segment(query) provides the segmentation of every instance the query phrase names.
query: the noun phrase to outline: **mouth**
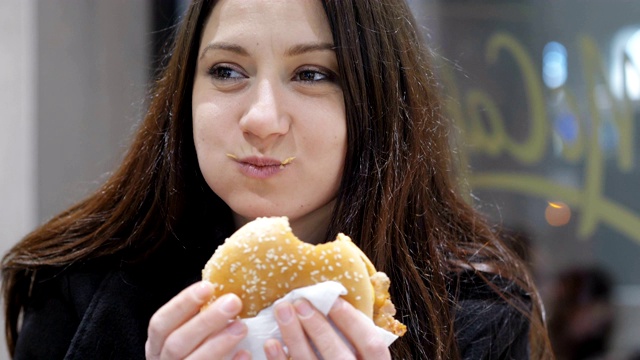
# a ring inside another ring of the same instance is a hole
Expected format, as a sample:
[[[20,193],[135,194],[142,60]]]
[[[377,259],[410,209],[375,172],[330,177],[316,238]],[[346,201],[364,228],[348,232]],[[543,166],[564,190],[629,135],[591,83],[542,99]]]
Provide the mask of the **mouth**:
[[[274,159],[274,158],[251,156],[252,157],[239,158],[235,155],[227,152],[226,156],[235,161],[241,163],[257,167],[270,167],[277,166],[283,168],[288,165],[292,163],[295,157],[289,157],[282,160]]]
[[[237,163],[241,172],[248,177],[260,179],[265,179],[274,176],[284,170],[289,165],[290,165],[296,157],[289,157],[282,160],[266,157],[260,157],[254,156],[239,158],[233,154],[227,154],[225,155]]]

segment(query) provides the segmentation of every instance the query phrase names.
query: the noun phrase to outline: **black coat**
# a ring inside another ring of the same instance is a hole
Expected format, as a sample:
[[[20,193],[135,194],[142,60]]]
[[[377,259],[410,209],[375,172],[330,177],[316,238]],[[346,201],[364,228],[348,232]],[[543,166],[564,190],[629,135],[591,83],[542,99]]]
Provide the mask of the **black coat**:
[[[171,260],[159,261],[141,266],[116,266],[112,263],[108,263],[79,266],[56,273],[40,274],[34,283],[30,300],[25,310],[21,328],[17,341],[15,359],[144,359],[144,347],[147,335],[148,321],[154,312],[182,289],[199,279],[202,266],[211,254],[211,249],[189,252],[183,249],[172,253]],[[528,322],[526,318],[507,304],[476,276],[465,274],[459,280],[460,295],[455,316],[456,334],[460,351],[464,359],[528,359]]]

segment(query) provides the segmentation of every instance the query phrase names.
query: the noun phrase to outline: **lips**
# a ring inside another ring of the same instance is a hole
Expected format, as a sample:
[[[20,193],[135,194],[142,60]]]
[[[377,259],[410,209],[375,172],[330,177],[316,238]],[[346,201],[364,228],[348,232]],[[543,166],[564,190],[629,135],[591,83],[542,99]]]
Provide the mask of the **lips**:
[[[253,156],[255,157],[248,157],[236,160],[239,162],[258,167],[280,166],[283,162],[279,160],[271,158],[263,157],[257,157]]]
[[[248,177],[259,179],[266,179],[276,175],[284,170],[293,160],[293,158],[289,158],[282,160],[266,157],[258,157],[254,156],[242,158],[238,158],[231,154],[227,154],[227,156],[235,161],[238,165],[241,172]]]

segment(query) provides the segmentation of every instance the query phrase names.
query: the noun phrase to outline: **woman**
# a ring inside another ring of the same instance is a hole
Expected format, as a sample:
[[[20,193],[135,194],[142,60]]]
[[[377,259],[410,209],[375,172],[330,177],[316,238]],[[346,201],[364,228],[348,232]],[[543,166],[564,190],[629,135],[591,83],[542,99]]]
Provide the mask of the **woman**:
[[[322,242],[346,232],[392,280],[391,292],[401,320],[409,330],[388,349],[381,346],[369,324],[356,321],[355,309],[339,301],[328,315],[347,338],[347,345],[307,303],[284,304],[275,310],[284,342],[267,341],[265,349],[268,359],[313,358],[312,345],[326,358],[348,355],[350,344],[361,358],[453,359],[507,358],[549,357],[535,289],[522,263],[501,243],[482,218],[455,192],[446,120],[442,117],[426,50],[407,5],[401,1],[356,0],[220,1],[193,1],[178,32],[169,63],[157,83],[149,109],[125,160],[100,190],[25,237],[3,259],[3,273],[8,343],[15,358],[104,358],[218,358],[224,356],[247,359],[250,354],[229,352],[247,332],[241,323],[232,320],[242,305],[235,295],[222,297],[201,314],[198,310],[211,289],[196,281],[205,262],[227,235],[256,216],[287,215],[295,233],[308,242]]]

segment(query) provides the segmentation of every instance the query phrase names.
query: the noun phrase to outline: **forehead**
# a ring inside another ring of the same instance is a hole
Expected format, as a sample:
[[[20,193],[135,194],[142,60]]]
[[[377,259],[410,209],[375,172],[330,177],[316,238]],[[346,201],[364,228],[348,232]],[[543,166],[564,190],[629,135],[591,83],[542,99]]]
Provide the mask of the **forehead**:
[[[298,41],[311,41],[332,42],[332,36],[323,6],[319,0],[221,0],[216,3],[205,25],[202,41],[205,45],[212,41],[244,40],[249,41],[259,39],[264,39],[266,35],[271,39]]]

